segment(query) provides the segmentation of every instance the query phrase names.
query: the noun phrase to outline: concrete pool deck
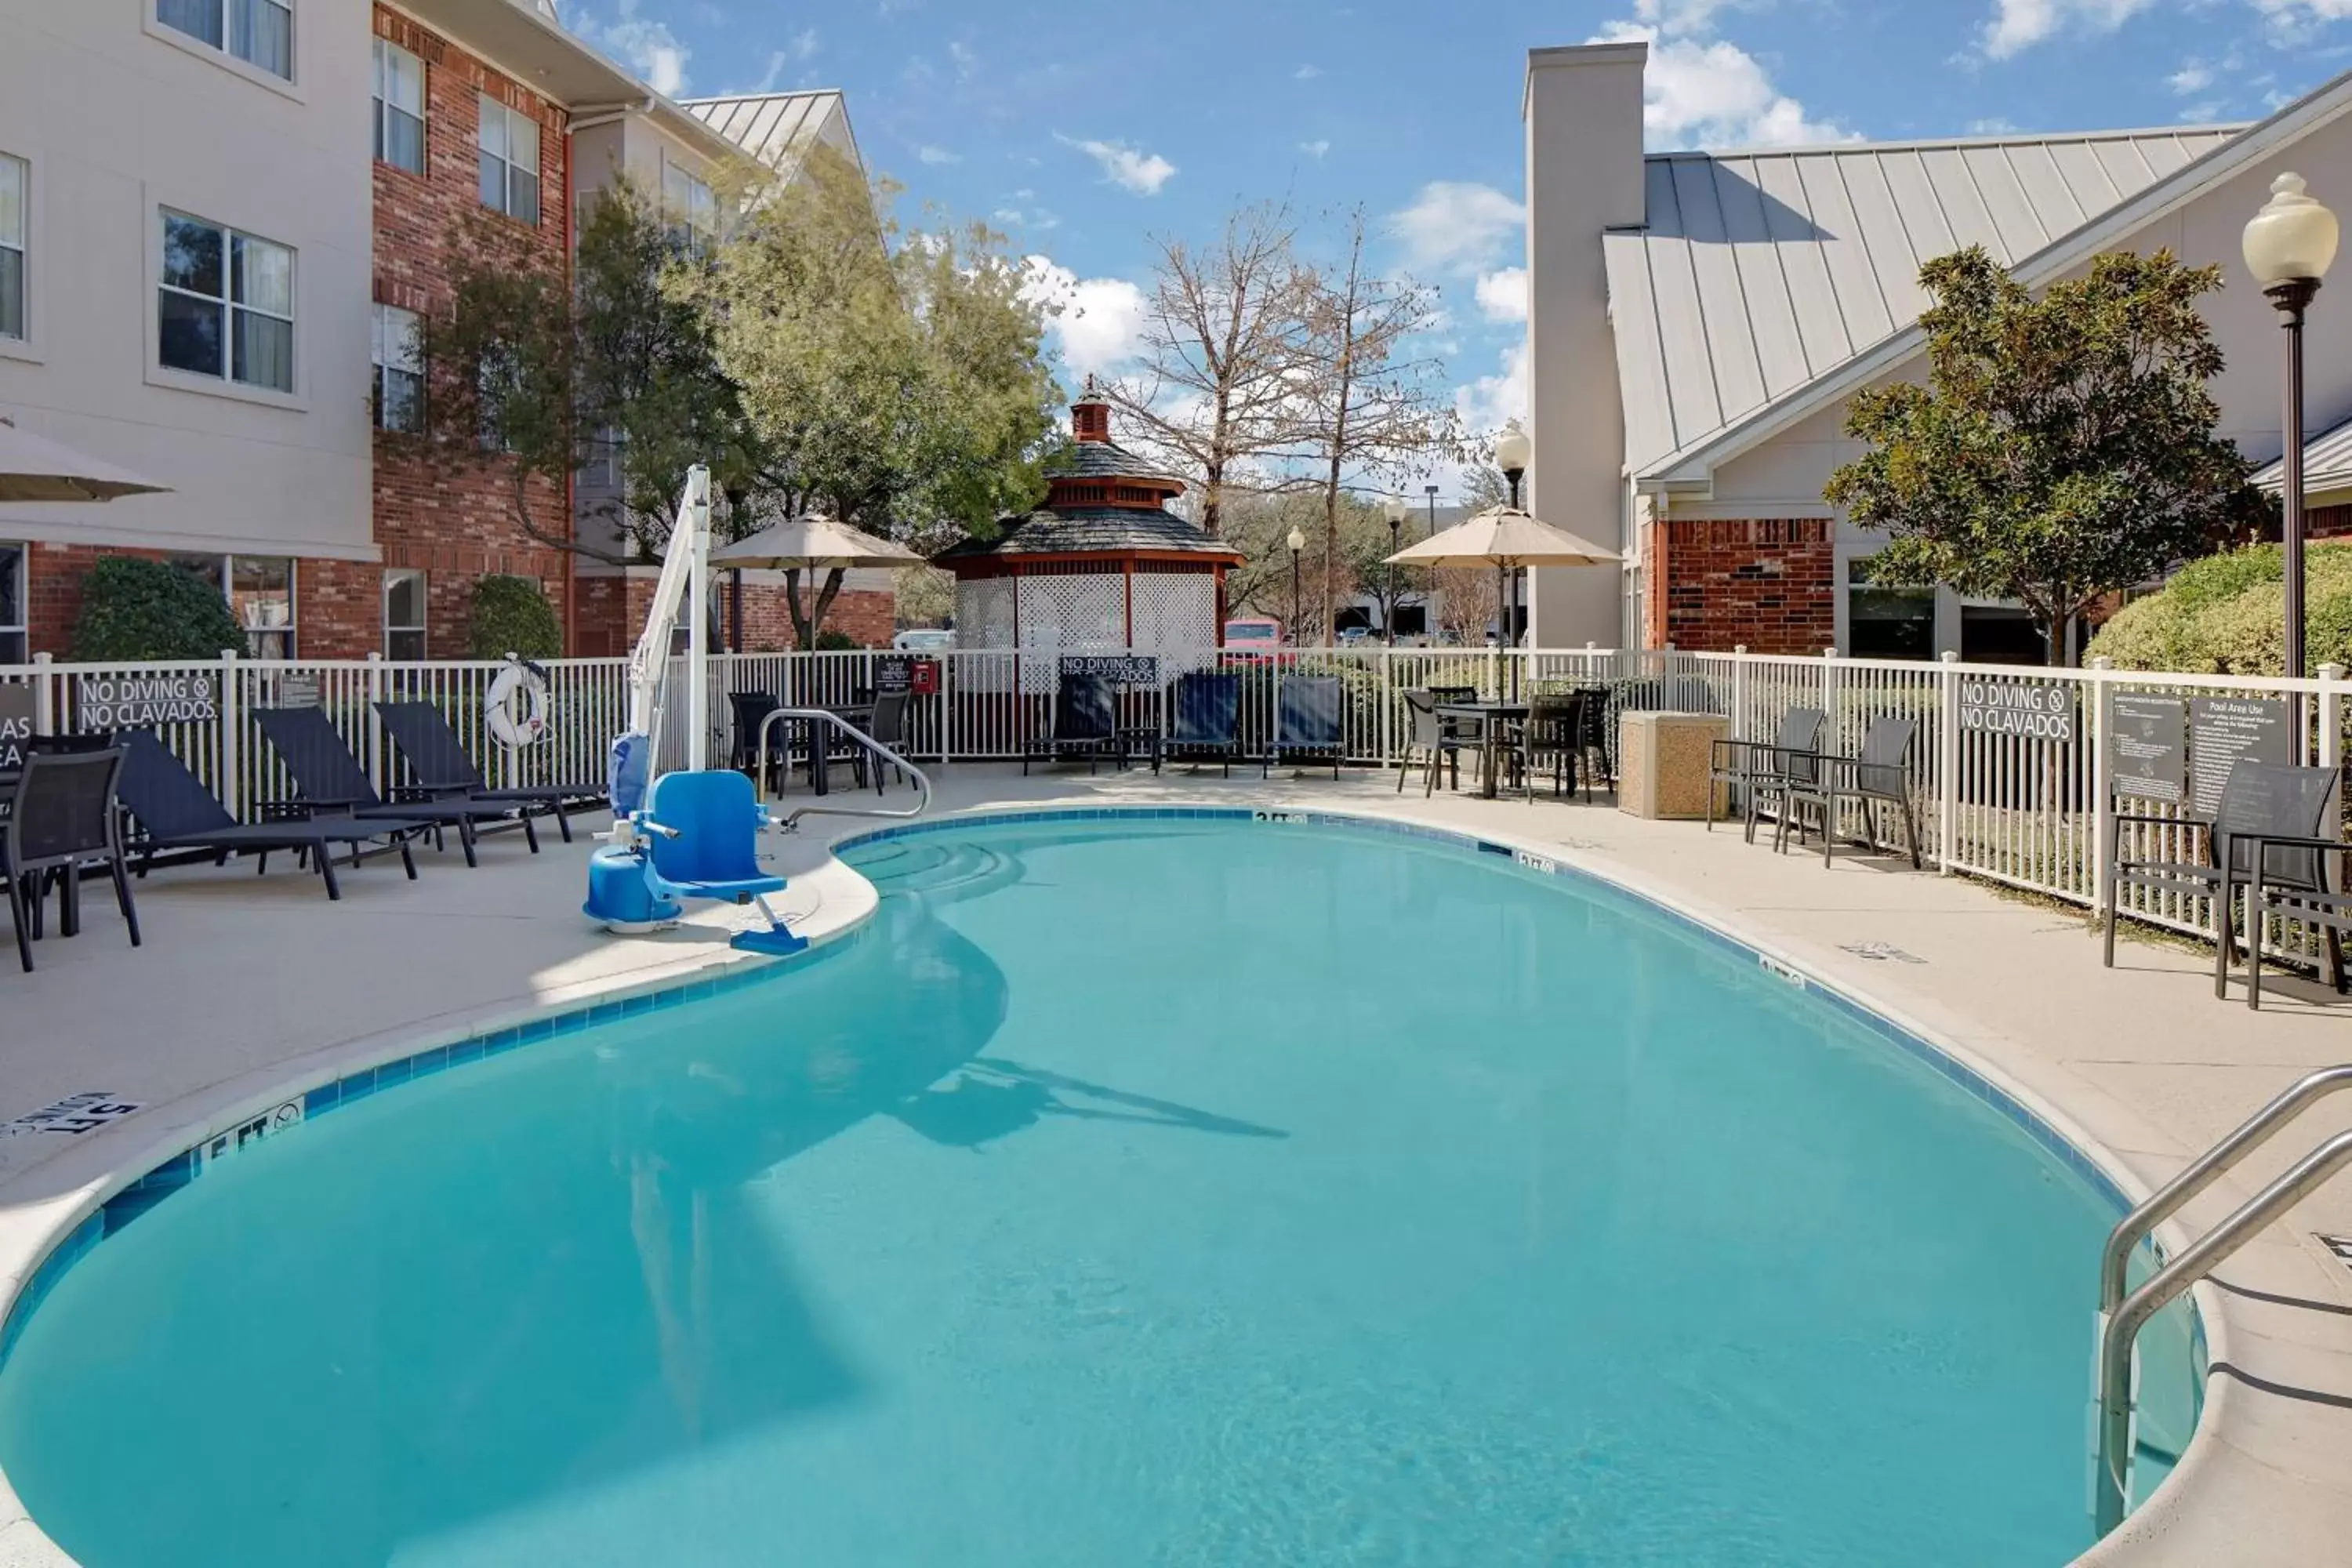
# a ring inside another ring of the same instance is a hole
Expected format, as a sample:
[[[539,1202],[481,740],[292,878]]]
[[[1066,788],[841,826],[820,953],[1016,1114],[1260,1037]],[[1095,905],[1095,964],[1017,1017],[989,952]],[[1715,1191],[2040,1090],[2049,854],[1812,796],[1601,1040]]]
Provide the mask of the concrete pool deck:
[[[677,931],[638,939],[596,934],[579,914],[589,837],[531,857],[512,833],[485,839],[480,868],[426,851],[415,884],[381,859],[346,876],[340,904],[293,868],[159,871],[137,889],[147,946],[131,952],[110,900],[90,889],[82,935],[37,944],[37,973],[0,972],[0,1124],[75,1094],[99,1090],[143,1108],[94,1132],[0,1135],[0,1302],[59,1229],[113,1184],[293,1089],[441,1039],[740,959],[723,945],[749,910],[699,910]],[[1213,770],[1100,774],[957,764],[940,784],[938,810],[1080,805],[1232,805],[1395,816],[1516,844],[1675,904],[1941,1037],[2110,1152],[2143,1186],[2154,1185],[2305,1070],[2352,1058],[2352,1005],[2294,980],[2268,986],[2262,1014],[2211,997],[2209,951],[2127,940],[2109,973],[2079,913],[2003,898],[1979,885],[1873,858],[1778,857],[1730,829],[1633,819],[1605,804],[1559,804],[1394,791],[1393,773],[1223,778]],[[2352,1556],[2352,1272],[2314,1234],[2352,1234],[2352,1176],[2322,1190],[2223,1267],[2199,1303],[2217,1330],[2205,1426],[2177,1481],[2084,1561],[2119,1563],[2312,1563]],[[827,846],[880,825],[856,818],[813,817],[774,856],[795,885],[777,901],[804,931],[841,931],[872,909],[871,889],[829,858]],[[2200,1229],[2328,1134],[2352,1126],[2352,1097],[2320,1108],[2188,1211],[2189,1228]],[[0,1568],[63,1563],[0,1485]],[[2086,1391],[2095,1259],[2083,1259]]]

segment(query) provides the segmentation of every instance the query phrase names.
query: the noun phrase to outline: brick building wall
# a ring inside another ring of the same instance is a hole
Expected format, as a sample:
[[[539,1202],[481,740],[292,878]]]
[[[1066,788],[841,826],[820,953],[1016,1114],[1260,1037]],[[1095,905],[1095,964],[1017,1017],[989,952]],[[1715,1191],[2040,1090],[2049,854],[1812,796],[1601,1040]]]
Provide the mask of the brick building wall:
[[[1832,521],[1825,519],[1690,520],[1669,518],[1653,524],[1644,628],[1650,644],[1701,651],[1727,651],[1743,644],[1753,653],[1815,654],[1835,642],[1836,567]]]
[[[446,41],[395,13],[375,10],[376,33],[421,58],[425,66],[426,170],[422,176],[381,162],[374,163],[374,300],[425,315],[448,310],[456,266],[482,244],[500,265],[568,278],[570,191],[565,111]],[[538,534],[520,518],[511,470],[505,464],[436,460],[379,433],[374,458],[374,526],[385,569],[414,568],[426,573],[428,657],[458,658],[466,652],[474,584],[485,574],[508,574],[538,579],[561,617],[567,615],[573,557],[549,539],[568,539],[572,524],[568,487],[537,476],[527,482],[522,500]],[[540,127],[540,221],[532,226],[488,209],[480,200],[477,143],[485,93],[535,121]],[[380,575],[369,647],[383,647]]]
[[[2312,507],[2306,510],[2306,538],[2315,539],[2352,536],[2352,505]]]
[[[646,570],[625,575],[604,574],[578,580],[577,651],[587,658],[629,654],[643,632],[656,582],[656,573]],[[888,647],[895,630],[895,595],[889,591],[844,590],[828,608],[824,630],[842,632],[866,647]],[[741,646],[745,652],[784,651],[799,647],[781,584],[746,584],[742,595],[743,621]],[[715,584],[722,637],[732,630],[727,583],[722,575]]]

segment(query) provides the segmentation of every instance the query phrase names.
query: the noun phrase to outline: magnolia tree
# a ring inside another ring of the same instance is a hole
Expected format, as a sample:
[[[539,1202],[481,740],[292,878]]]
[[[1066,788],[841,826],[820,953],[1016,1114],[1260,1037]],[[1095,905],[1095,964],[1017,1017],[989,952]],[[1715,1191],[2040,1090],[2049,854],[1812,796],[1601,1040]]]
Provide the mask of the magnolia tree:
[[[2168,252],[2102,254],[2084,276],[2053,283],[2038,300],[1978,246],[1927,263],[1920,278],[1933,302],[1920,321],[1928,337],[1929,381],[1864,391],[1851,398],[1845,432],[1871,449],[1835,472],[1824,493],[1859,525],[1886,531],[1891,542],[1871,561],[1873,583],[1912,587],[1943,583],[1969,596],[2015,600],[2041,621],[2053,659],[2063,657],[2067,623],[2100,600],[2258,530],[2269,512],[2236,446],[2214,433],[2219,410],[2207,386],[2223,363],[2197,301],[2221,285],[2219,268],[2186,268]]]

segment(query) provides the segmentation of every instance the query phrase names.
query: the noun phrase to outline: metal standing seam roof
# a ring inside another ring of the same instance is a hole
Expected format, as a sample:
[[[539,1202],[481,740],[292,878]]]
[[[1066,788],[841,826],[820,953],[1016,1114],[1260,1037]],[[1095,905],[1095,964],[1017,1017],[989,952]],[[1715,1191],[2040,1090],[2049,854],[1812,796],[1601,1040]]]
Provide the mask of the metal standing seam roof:
[[[2305,481],[2306,491],[2352,488],[2352,420],[2348,420],[2308,439],[2305,447]],[[2254,472],[2252,481],[2263,490],[2276,492],[2283,488],[2284,460],[2284,456]]]
[[[2239,134],[2242,126],[2200,126],[2147,131],[1653,155],[1645,159],[1647,226],[1603,234],[1607,286],[1625,422],[1627,471],[1639,475],[1657,468],[1916,321],[1927,302],[1916,278],[1923,262],[1977,242],[2011,267]]]
[[[852,161],[860,161],[849,130],[843,94],[835,89],[806,91],[747,95],[688,100],[681,107],[760,162],[781,173],[789,173],[814,145],[831,117],[837,112],[842,116],[841,134]]]

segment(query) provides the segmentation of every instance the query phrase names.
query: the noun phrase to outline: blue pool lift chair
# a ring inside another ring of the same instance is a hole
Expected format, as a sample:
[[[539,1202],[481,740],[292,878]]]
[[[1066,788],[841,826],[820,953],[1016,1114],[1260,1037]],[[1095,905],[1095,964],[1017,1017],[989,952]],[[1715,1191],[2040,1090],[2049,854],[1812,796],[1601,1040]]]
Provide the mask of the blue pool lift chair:
[[[766,807],[757,801],[751,781],[734,770],[676,771],[656,779],[646,808],[631,817],[644,847],[600,850],[595,858],[603,874],[592,869],[592,892],[587,912],[593,918],[641,926],[675,921],[688,897],[757,905],[769,922],[768,930],[740,932],[730,940],[737,949],[781,955],[805,949],[807,940],[793,933],[766,901],[766,895],[784,889],[786,879],[760,867],[757,855],[758,834],[773,822]],[[643,877],[642,894],[614,884],[635,875]]]

